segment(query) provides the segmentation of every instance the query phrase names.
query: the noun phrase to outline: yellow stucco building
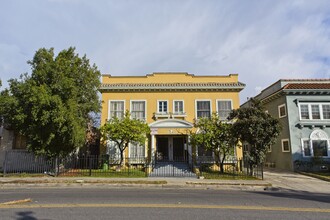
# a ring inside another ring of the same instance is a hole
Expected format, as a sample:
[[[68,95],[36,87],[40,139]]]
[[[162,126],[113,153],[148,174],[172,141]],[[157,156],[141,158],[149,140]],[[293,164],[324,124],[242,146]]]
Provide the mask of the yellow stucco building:
[[[139,157],[146,157],[152,160],[165,160],[169,161],[182,160],[189,160],[190,155],[197,154],[201,154],[197,149],[193,149],[189,144],[189,137],[187,130],[192,129],[193,125],[194,119],[201,117],[209,117],[213,112],[217,112],[221,118],[225,120],[231,110],[239,107],[239,92],[246,86],[240,82],[239,83],[237,74],[232,74],[225,76],[196,76],[192,74],[184,73],[163,72],[149,74],[145,76],[119,76],[103,75],[100,90],[102,94],[102,106],[101,125],[114,116],[121,117],[127,109],[130,111],[132,117],[138,118],[146,121],[150,127],[151,133],[145,146],[138,146],[130,145],[125,156],[130,158]],[[116,154],[116,150],[108,146],[103,153],[112,154]]]

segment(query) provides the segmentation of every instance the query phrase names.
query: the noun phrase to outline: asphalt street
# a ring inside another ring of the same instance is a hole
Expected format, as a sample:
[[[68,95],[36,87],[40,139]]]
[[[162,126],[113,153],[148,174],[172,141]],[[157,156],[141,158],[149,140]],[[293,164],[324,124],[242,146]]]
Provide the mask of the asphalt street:
[[[298,191],[264,191],[260,190],[254,191],[223,190],[213,189],[169,189],[161,188],[157,189],[135,188],[33,188],[22,189],[1,189],[0,194],[0,201],[1,219],[106,219],[210,219],[313,219],[329,219],[330,213],[330,196],[326,193],[310,193]],[[9,201],[13,201],[13,204],[3,204]]]

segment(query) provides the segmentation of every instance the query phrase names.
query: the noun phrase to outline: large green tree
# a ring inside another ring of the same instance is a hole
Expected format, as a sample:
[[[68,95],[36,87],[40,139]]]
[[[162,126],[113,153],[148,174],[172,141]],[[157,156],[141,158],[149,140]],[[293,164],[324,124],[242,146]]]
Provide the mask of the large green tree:
[[[101,128],[101,132],[104,140],[111,141],[115,142],[120,152],[120,166],[124,165],[123,164],[124,158],[124,152],[128,147],[130,143],[137,143],[141,145],[145,145],[146,140],[147,136],[150,133],[150,129],[147,123],[141,120],[131,118],[129,111],[125,111],[124,117],[120,118],[116,117],[112,118],[105,124]]]
[[[194,126],[197,131],[191,134],[191,141],[193,145],[201,147],[205,150],[209,150],[213,152],[216,158],[216,161],[220,168],[220,172],[224,174],[224,162],[229,155],[233,155],[235,147],[237,143],[237,139],[232,135],[232,124],[221,121],[220,117],[215,113],[213,113],[211,118],[201,118],[195,121]]]
[[[67,155],[83,145],[85,141],[85,137],[86,127],[89,120],[88,112],[98,112],[100,108],[97,91],[100,84],[99,78],[100,74],[95,65],[91,65],[85,54],[82,58],[75,52],[75,48],[71,47],[61,51],[55,56],[53,48],[49,49],[42,48],[37,51],[31,61],[28,61],[31,67],[32,71],[31,75],[27,74],[21,75],[20,79],[13,79],[9,80],[9,88],[1,92],[0,113],[4,118],[6,123],[15,130],[26,136],[28,148],[38,154],[42,154],[50,156]]]
[[[267,151],[271,145],[275,142],[281,131],[281,127],[279,121],[271,116],[269,113],[267,113],[259,101],[254,99],[249,100],[250,106],[237,109],[232,111],[232,112],[228,118],[234,121],[233,127],[234,135],[238,138],[243,142],[247,142],[249,144],[249,148],[244,156],[248,160],[250,167],[251,173],[254,165],[260,164],[264,162],[266,155]]]

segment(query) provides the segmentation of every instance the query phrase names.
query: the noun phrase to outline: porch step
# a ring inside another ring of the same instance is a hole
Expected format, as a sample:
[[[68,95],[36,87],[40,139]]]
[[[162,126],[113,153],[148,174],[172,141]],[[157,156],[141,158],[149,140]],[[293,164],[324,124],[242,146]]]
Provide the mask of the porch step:
[[[195,177],[197,178],[196,174],[192,172],[187,163],[181,162],[158,162],[153,169],[153,170],[149,175],[149,177]]]

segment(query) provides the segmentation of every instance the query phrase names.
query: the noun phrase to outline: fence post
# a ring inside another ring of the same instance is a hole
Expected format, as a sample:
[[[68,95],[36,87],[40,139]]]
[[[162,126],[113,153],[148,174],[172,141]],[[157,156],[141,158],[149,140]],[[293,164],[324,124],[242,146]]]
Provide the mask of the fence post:
[[[88,156],[89,160],[89,176],[92,176],[92,169],[91,156],[90,155]]]
[[[55,159],[55,176],[58,176],[59,170],[58,160],[58,156],[56,156]]]
[[[7,152],[9,151],[5,151],[5,155],[3,165],[3,176],[5,177],[7,172],[7,168],[6,164]]]

